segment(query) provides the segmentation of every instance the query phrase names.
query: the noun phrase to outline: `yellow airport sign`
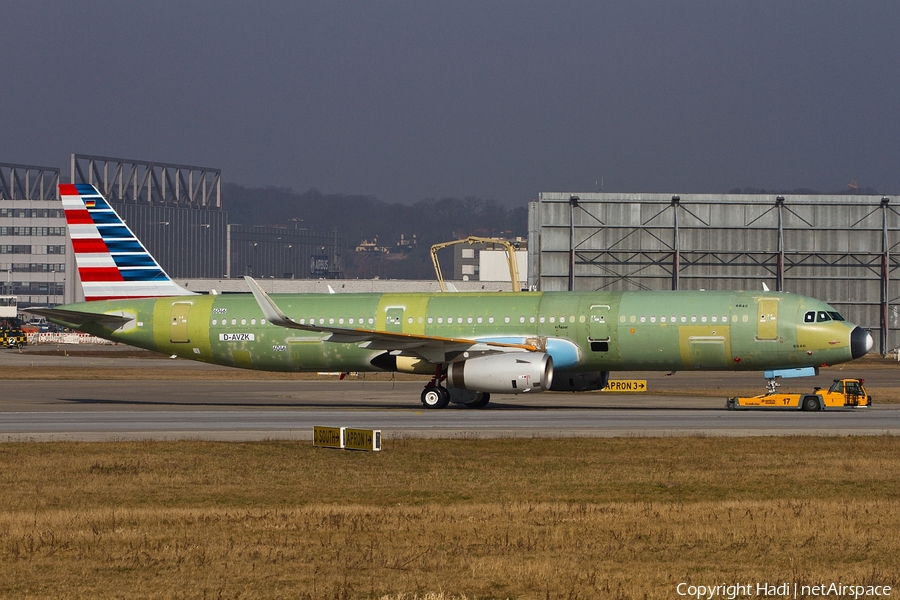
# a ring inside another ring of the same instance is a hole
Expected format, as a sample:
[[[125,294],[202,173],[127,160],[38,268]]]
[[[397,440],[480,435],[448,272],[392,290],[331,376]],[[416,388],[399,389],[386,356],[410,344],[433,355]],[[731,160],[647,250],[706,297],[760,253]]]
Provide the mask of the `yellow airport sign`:
[[[381,451],[381,430],[373,430],[346,428],[344,431],[344,448],[347,449],[371,451]]]
[[[339,449],[344,448],[344,428],[338,427],[330,427],[314,426],[314,446],[322,447],[335,448]]]
[[[609,380],[606,387],[601,391],[610,392],[646,392],[648,389],[646,380]]]

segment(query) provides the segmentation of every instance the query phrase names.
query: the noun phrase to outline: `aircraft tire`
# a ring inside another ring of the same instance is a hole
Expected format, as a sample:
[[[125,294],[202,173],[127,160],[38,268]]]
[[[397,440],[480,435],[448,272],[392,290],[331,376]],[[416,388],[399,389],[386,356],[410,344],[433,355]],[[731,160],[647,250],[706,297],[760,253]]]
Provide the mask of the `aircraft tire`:
[[[429,386],[424,389],[421,395],[422,404],[427,408],[432,409],[443,409],[449,404],[450,396],[446,388],[439,386]]]
[[[816,411],[820,409],[819,400],[817,396],[810,395],[804,397],[803,402],[803,410],[808,411]]]
[[[490,400],[490,393],[482,392],[479,397],[475,401],[464,404],[469,408],[479,409],[483,408],[487,406]]]

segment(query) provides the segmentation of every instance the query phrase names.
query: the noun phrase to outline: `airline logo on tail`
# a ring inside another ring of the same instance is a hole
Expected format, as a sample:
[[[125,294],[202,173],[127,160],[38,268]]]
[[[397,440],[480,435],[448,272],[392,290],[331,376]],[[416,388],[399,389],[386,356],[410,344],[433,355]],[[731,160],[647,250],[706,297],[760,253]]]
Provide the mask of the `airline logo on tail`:
[[[59,189],[79,274],[82,282],[86,301],[113,299],[189,295],[193,293],[177,285],[164,271],[118,215],[95,188],[89,184],[60,184]]]

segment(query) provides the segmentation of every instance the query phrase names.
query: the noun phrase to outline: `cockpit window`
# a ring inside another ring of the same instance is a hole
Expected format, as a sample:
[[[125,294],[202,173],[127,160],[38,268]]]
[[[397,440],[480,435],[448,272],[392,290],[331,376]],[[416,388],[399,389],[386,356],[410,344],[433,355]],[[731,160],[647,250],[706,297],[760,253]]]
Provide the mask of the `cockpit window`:
[[[805,313],[804,318],[804,322],[806,323],[810,323],[815,322],[816,312],[814,311],[809,311]]]
[[[834,393],[843,393],[843,382],[839,380],[835,381],[829,390],[829,392]]]
[[[824,322],[832,320],[828,312],[822,311],[817,312],[817,317],[816,321],[819,322]]]
[[[845,319],[838,313],[833,311],[829,311],[828,313],[834,321],[845,321]]]

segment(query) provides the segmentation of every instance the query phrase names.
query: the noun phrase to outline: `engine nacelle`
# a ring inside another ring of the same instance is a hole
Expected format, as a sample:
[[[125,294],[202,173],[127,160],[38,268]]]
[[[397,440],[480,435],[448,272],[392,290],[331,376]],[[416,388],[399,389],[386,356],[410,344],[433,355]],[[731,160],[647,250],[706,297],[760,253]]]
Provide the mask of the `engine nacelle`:
[[[595,391],[605,388],[609,380],[609,371],[579,372],[557,371],[553,379],[551,387],[551,391]]]
[[[546,391],[550,388],[553,378],[553,360],[548,354],[518,352],[474,358],[448,364],[447,380],[450,387],[493,393],[510,393],[515,394]]]

